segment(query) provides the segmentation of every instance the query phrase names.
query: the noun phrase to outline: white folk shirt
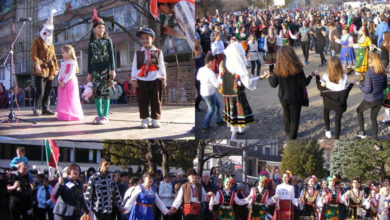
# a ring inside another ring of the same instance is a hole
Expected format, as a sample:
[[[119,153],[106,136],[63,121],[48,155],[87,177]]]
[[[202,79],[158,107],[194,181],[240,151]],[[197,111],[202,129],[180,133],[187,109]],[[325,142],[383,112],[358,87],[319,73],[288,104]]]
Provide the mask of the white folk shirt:
[[[278,195],[280,201],[281,200],[290,200],[296,207],[298,204],[298,202],[296,198],[295,197],[294,187],[293,186],[288,184],[283,183],[278,185],[277,186],[275,191],[275,195]]]
[[[72,77],[76,77],[76,74],[77,64],[75,60],[64,60],[63,62],[62,60],[61,66],[58,77],[58,80],[63,82],[66,84]]]
[[[255,202],[253,198],[257,196],[256,193],[256,189],[254,186],[250,192],[250,196],[249,194],[248,199],[249,204],[253,204]],[[270,196],[268,195],[265,202],[266,206],[268,206],[275,202],[272,197],[268,197]],[[263,187],[259,186],[257,186],[258,192],[262,193],[264,191],[262,190],[267,190]]]
[[[203,66],[205,67],[201,67],[198,71],[197,78],[200,82],[200,93],[202,97],[211,96],[209,95],[213,95],[217,92],[215,92],[216,88],[218,88],[219,84],[216,77],[215,73],[209,68],[207,66]]]
[[[123,208],[127,211],[124,212],[130,212],[133,206],[134,206],[139,195],[142,192],[142,188],[140,187],[144,187],[143,185],[139,185],[131,192],[131,196],[129,200],[128,200]],[[168,210],[164,204],[160,199],[157,193],[155,193],[156,198],[154,202],[161,212],[165,215],[168,213]]]
[[[183,200],[183,189],[181,186],[178,192],[177,196],[174,201],[172,205],[173,208],[174,206],[177,210],[181,205]],[[203,187],[202,188],[202,197],[201,201],[196,197],[193,197],[191,192],[190,202],[191,201],[193,203],[199,203],[202,201],[206,201],[206,193]],[[195,184],[191,184],[192,191],[193,190],[195,190]]]
[[[139,77],[138,74],[140,71],[140,69],[137,69],[137,52],[134,53],[134,55],[132,69],[131,79],[134,80],[138,79],[144,81],[153,81],[159,78],[167,79],[166,78],[166,70],[162,50],[160,50],[160,52],[158,60],[159,69],[155,71],[148,72],[147,76]],[[145,54],[145,61],[150,59],[149,57],[148,59],[148,54],[151,54],[147,52]],[[152,47],[149,51],[153,50],[157,50],[158,49],[154,46],[152,46]],[[146,50],[143,46],[139,51],[144,51]]]
[[[214,56],[218,54],[224,54],[224,50],[225,48],[223,43],[220,39],[220,41],[216,41],[212,43],[211,47],[212,53]]]
[[[362,208],[366,209],[367,211],[370,207],[370,204],[368,200],[364,196],[364,191],[358,190],[360,189],[353,189],[355,188],[351,189],[352,191],[355,195],[362,194],[362,199],[361,204]],[[349,190],[343,194],[344,199],[348,194],[349,194]],[[349,200],[350,199],[346,200],[346,205],[349,206]]]
[[[238,204],[236,205],[241,205],[241,206],[245,205],[249,203],[248,198],[249,197],[242,199],[238,198],[237,193],[234,198],[234,203]],[[213,202],[214,206],[215,205],[219,204],[219,202],[221,198],[221,195],[223,198],[223,195],[220,194],[220,190],[219,192],[218,190],[214,201]],[[223,189],[223,191],[226,193],[224,194],[229,194],[230,192],[230,190]],[[230,201],[229,202],[230,204]]]

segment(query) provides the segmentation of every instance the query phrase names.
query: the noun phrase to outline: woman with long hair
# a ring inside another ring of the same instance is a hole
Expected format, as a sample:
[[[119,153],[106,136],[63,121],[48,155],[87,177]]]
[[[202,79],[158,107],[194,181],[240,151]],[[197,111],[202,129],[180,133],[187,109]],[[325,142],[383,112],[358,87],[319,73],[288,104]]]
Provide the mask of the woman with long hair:
[[[342,65],[340,59],[337,57],[332,57],[329,62],[328,67],[327,73],[325,73],[321,80],[320,76],[316,75],[316,79],[317,87],[321,92],[321,96],[323,97],[324,109],[324,121],[326,130],[324,135],[328,138],[331,138],[332,136],[330,129],[330,120],[329,116],[331,110],[335,111],[335,139],[338,139],[340,134],[341,128],[341,120],[343,112],[345,112],[347,105],[347,99],[349,92],[353,85],[349,86],[348,82],[348,78],[346,74],[344,74]]]
[[[355,53],[353,47],[353,38],[348,32],[348,27],[343,27],[342,32],[341,39],[336,40],[336,42],[341,44],[340,59],[342,63],[343,67],[346,71],[348,73],[350,73],[355,65]]]
[[[317,177],[313,175],[306,179],[306,186],[302,191],[299,198],[299,206],[301,207],[302,213],[301,211],[301,216],[302,216],[306,219],[308,218],[317,220],[318,219],[317,206],[320,195],[319,191],[315,189],[315,186],[317,182]]]
[[[362,74],[364,75],[367,72],[368,68],[369,48],[371,46],[372,42],[369,36],[368,29],[364,26],[363,26],[360,32],[362,33],[357,43],[358,49],[357,48],[356,68],[355,70],[357,75]],[[362,79],[364,79],[364,76],[362,76]]]
[[[371,109],[370,119],[371,119],[373,139],[377,139],[378,128],[377,121],[377,116],[380,109],[382,105],[384,91],[387,86],[387,79],[386,74],[387,72],[382,63],[379,54],[375,53],[372,53],[368,62],[369,68],[362,83],[355,82],[362,92],[365,93],[364,99],[361,103],[357,109],[358,119],[360,129],[357,136],[361,138],[366,138],[364,127],[364,119],[363,114],[365,110]]]
[[[308,99],[306,87],[310,82],[313,76],[306,77],[303,69],[303,65],[294,50],[291,46],[282,46],[279,50],[278,56],[274,73],[266,73],[264,77],[269,77],[269,83],[271,87],[275,88],[279,85],[279,90],[278,97],[283,109],[283,116],[285,132],[288,139],[296,139],[298,132],[300,113],[302,106],[308,106]]]
[[[292,177],[291,172],[287,170],[284,174],[283,173],[282,180],[283,182],[276,187],[275,194],[272,199],[276,202],[276,207],[274,213],[274,218],[272,219],[285,220],[294,220],[294,215],[295,215],[293,206],[298,206],[298,201],[295,197],[295,192],[294,188],[295,187],[290,184],[291,175]]]

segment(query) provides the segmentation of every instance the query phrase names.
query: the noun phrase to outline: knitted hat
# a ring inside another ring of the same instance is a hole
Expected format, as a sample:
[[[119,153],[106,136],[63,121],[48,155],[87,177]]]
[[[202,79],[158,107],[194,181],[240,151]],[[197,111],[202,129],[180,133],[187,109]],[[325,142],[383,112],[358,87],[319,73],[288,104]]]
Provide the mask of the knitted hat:
[[[95,9],[93,9],[93,15],[91,19],[93,23],[93,27],[95,27],[99,25],[105,25],[105,23],[103,19],[98,17],[97,12],[97,10]]]
[[[142,28],[141,30],[136,33],[136,35],[139,39],[140,38],[142,34],[148,34],[152,36],[154,38],[155,38],[155,34],[153,30],[150,28]]]

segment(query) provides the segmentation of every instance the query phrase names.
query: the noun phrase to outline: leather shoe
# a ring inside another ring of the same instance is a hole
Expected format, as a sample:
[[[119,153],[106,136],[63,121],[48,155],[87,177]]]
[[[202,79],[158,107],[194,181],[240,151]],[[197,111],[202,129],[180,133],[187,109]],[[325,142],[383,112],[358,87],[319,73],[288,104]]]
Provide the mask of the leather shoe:
[[[43,115],[54,115],[55,113],[48,109],[44,110],[42,112]]]

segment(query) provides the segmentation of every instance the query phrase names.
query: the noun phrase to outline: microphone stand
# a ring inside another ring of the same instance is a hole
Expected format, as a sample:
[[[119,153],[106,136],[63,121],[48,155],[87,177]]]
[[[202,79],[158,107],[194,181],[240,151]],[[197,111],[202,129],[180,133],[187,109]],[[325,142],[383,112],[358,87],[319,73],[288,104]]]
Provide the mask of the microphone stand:
[[[10,82],[10,88],[12,88],[12,77],[15,76],[15,72],[14,57],[14,46],[25,24],[27,20],[24,20],[20,28],[19,29],[17,34],[13,40],[13,41],[11,44],[10,48],[4,61],[2,64],[3,67],[5,67],[9,57],[9,55],[11,59],[11,63]],[[36,122],[24,119],[17,117],[15,113],[13,112],[12,101],[12,94],[15,93],[15,99],[17,99],[17,97],[16,96],[18,91],[14,92],[15,91],[10,90],[11,100],[10,105],[9,107],[10,111],[8,115],[8,118],[2,121],[0,121],[0,123],[24,121],[25,122],[34,123],[32,124],[37,124]]]

